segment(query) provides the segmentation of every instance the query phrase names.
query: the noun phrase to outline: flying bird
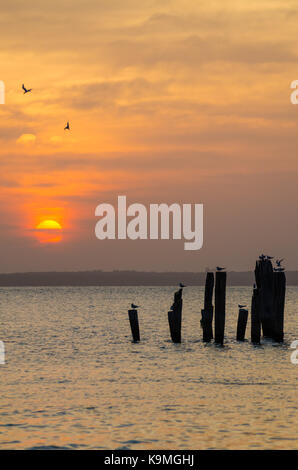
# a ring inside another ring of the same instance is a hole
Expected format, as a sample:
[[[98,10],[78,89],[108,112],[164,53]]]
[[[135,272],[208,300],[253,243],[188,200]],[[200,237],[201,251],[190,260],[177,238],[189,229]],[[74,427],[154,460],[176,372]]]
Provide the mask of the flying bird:
[[[277,259],[276,261],[276,265],[279,267],[281,267],[281,263],[285,260],[283,259]]]
[[[179,286],[181,288],[187,287],[182,283],[180,281]]]
[[[238,308],[241,309],[247,306],[245,305],[238,304]]]
[[[132,303],[131,306],[132,309],[136,309],[140,307]]]
[[[32,89],[26,89],[26,88],[23,83],[22,88],[24,90],[24,94],[28,93],[32,91]]]
[[[226,269],[225,267],[221,267],[217,266],[216,269],[218,271],[222,271]]]
[[[67,123],[64,129],[65,130],[70,130],[69,121],[67,121]]]

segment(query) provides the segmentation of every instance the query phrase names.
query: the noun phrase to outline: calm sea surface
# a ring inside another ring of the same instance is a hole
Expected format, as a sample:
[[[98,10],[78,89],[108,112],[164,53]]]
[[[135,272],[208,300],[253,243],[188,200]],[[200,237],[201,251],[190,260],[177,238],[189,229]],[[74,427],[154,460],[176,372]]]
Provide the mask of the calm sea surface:
[[[289,287],[287,291],[285,326],[285,344],[281,346],[266,341],[261,347],[254,347],[248,341],[243,344],[235,342],[238,303],[250,303],[251,290],[247,287],[232,287],[227,290],[226,346],[222,348],[202,343],[199,319],[203,301],[203,287],[186,288],[184,294],[182,345],[175,345],[170,342],[167,315],[175,289],[171,287],[73,287],[44,288],[0,288],[0,338],[6,346],[6,364],[0,366],[0,447],[8,449],[52,448],[135,449],[297,449],[297,414],[298,409],[297,390],[298,365],[290,363],[290,343],[298,338],[297,323],[298,287]],[[127,310],[131,302],[141,305],[139,312],[142,343],[134,345],[131,341]]]

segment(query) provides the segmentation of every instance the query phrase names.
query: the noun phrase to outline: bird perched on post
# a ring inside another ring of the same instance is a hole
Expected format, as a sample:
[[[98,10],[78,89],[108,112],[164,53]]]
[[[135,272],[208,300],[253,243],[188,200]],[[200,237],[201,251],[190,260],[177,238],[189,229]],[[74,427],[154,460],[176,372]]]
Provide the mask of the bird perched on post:
[[[65,130],[70,130],[69,121],[67,121],[67,123],[64,129]]]
[[[217,266],[216,269],[216,271],[220,272],[221,271],[225,270],[226,268],[225,267],[221,267]]]
[[[24,90],[24,94],[28,93],[32,91],[32,89],[26,89],[26,88],[23,83],[22,88]]]
[[[140,307],[132,303],[131,306],[132,309],[136,309]]]

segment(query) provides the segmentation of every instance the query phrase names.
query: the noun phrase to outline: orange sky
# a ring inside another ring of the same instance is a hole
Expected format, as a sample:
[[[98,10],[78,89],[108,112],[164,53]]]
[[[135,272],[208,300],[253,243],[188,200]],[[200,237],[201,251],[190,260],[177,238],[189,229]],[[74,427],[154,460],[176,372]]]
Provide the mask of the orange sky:
[[[297,29],[298,7],[297,1],[281,0],[223,1],[173,0],[126,0],[46,0],[42,2],[13,0],[1,6],[1,78],[6,84],[6,104],[0,106],[0,175],[1,197],[0,203],[1,271],[89,269],[202,270],[207,266],[222,264],[236,270],[249,270],[258,252],[264,251],[287,259],[287,268],[297,269],[297,171],[298,107],[290,103],[290,83],[298,77]],[[183,251],[183,242],[100,242],[94,238],[94,208],[101,202],[115,203],[118,194],[126,194],[129,202],[172,202],[205,203],[205,239],[202,251],[188,253]],[[63,225],[62,238],[59,243],[41,243],[34,229],[44,218],[52,218]],[[23,96],[22,83],[34,90]],[[68,119],[71,126],[71,132],[63,131]]]

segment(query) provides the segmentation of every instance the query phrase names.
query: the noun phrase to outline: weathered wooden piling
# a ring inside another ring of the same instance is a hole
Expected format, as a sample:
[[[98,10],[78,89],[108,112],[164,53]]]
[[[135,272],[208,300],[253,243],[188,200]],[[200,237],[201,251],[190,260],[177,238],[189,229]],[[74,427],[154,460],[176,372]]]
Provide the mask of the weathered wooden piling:
[[[201,311],[202,318],[201,319],[201,324],[203,331],[203,342],[210,342],[213,337],[212,320],[213,322],[213,307],[212,302],[214,283],[214,276],[213,272],[207,272],[206,277],[205,286],[204,307]]]
[[[130,309],[132,310],[128,310],[128,314],[130,323],[133,341],[133,342],[137,342],[140,341],[139,323],[138,320],[138,313],[136,309]]]
[[[273,339],[277,342],[283,342],[284,336],[284,309],[285,303],[286,281],[286,277],[284,272],[274,272],[273,276],[274,280],[274,288],[273,311],[273,320],[274,324],[273,329],[274,330],[273,335]]]
[[[182,295],[182,289],[181,287],[174,295],[174,302],[172,308],[173,309],[168,312],[168,319],[170,331],[171,338],[174,343],[181,343],[181,336],[182,314],[182,306],[183,302]]]
[[[263,332],[263,336],[269,338],[273,338],[274,332],[273,298],[274,291],[273,282],[273,269],[271,261],[267,259],[256,261],[255,277],[259,295],[259,306],[260,318]]]
[[[237,341],[244,341],[245,339],[245,335],[247,323],[248,315],[248,310],[243,308],[239,308],[238,320],[237,327],[237,333],[236,337]]]
[[[226,272],[221,271],[216,272],[215,293],[215,343],[223,345],[224,339],[225,317],[226,292]]]
[[[254,344],[260,344],[261,330],[260,309],[259,297],[259,293],[257,288],[254,288],[252,297],[251,310],[251,342]]]

